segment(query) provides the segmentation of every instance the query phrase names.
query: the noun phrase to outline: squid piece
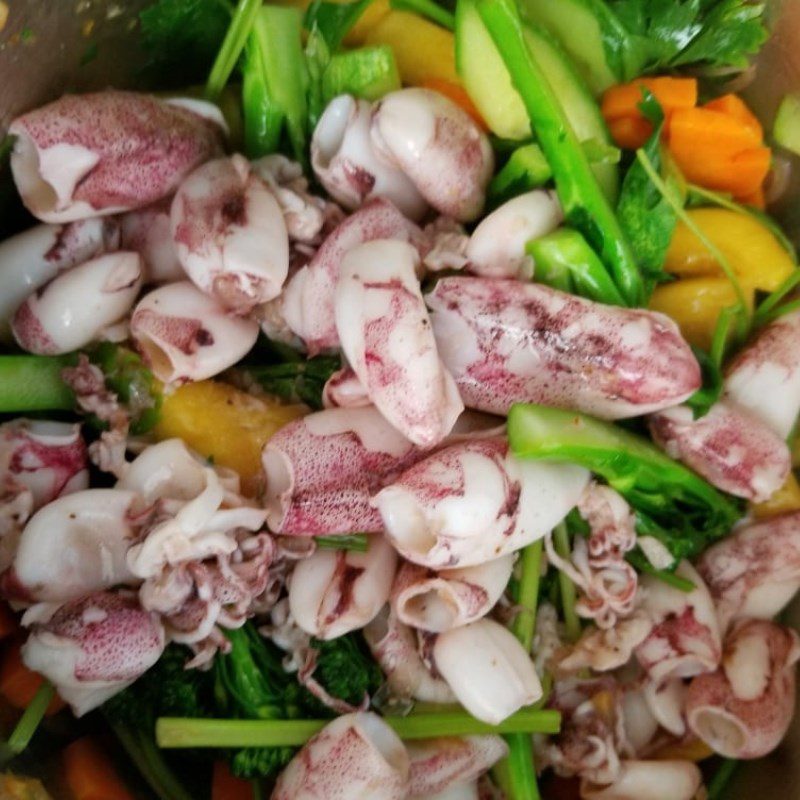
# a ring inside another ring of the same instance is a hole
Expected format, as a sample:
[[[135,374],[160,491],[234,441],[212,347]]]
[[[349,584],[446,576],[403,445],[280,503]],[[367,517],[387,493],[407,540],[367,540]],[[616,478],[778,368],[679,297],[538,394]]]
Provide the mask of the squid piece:
[[[456,698],[449,686],[440,676],[433,673],[422,659],[414,631],[399,621],[394,613],[386,606],[372,621],[365,626],[363,633],[372,654],[386,677],[388,689],[394,699],[447,704],[456,702]]]
[[[502,595],[510,579],[515,558],[512,553],[484,564],[458,569],[435,572],[407,562],[402,565],[395,578],[391,596],[393,610],[402,622],[417,629],[438,633],[476,621],[487,615]]]
[[[51,355],[67,353],[89,344],[106,328],[118,322],[129,312],[135,301],[142,283],[143,275],[141,257],[136,253],[119,251],[92,259],[61,274],[30,296],[17,310],[12,320],[12,332],[19,346],[29,352],[42,355]]]
[[[380,512],[387,536],[401,555],[410,562],[432,569],[445,569],[478,565],[515,551],[544,536],[575,506],[588,481],[588,472],[573,465],[516,460],[509,452],[507,441],[500,435],[461,442],[440,450],[407,470],[373,497],[373,504]]]
[[[387,724],[377,715],[368,711],[339,716],[305,744],[278,778],[270,800],[336,800],[348,798],[362,798],[366,800],[405,800],[408,791],[409,757],[402,742]]]
[[[0,590],[6,598],[26,602],[65,602],[95,591],[122,584],[135,585],[138,581],[127,567],[126,554],[136,535],[134,520],[139,509],[137,495],[133,492],[115,489],[88,489],[63,496],[44,506],[29,520],[22,533],[13,564],[0,578]]]
[[[383,530],[380,513],[369,505],[371,496],[409,466],[424,457],[424,452],[415,447],[389,424],[375,408],[361,408],[325,410],[294,421],[280,429],[269,441],[262,456],[267,482],[265,504],[269,529],[277,533],[307,536],[354,532],[379,532]]]
[[[555,192],[547,190],[536,190],[515,197],[502,205],[482,220],[471,235],[466,251],[470,271],[478,275],[489,278],[517,278],[530,280],[534,273],[534,265],[532,257],[526,253],[526,244],[531,240],[544,236],[557,228],[563,220],[563,212]]]
[[[434,331],[442,360],[453,374],[466,406],[505,416],[513,402],[530,402],[582,411],[604,419],[620,419],[644,414],[678,404],[689,397],[701,384],[700,367],[673,321],[655,312],[602,305],[537,284],[481,278],[451,277],[440,280],[426,299],[431,311]]]
[[[482,796],[486,800],[492,796],[487,793],[482,794],[480,788],[479,784],[476,780],[475,782],[457,784],[441,792],[434,795],[427,795],[414,798],[412,800],[481,800]]]
[[[539,700],[542,695],[542,688],[532,660],[519,641],[507,628],[492,620],[484,619],[437,635],[433,648],[433,662],[464,708],[477,719],[496,725],[521,708]]]
[[[437,92],[421,88],[407,88],[384,95],[374,106],[371,131],[371,147],[379,156],[399,166],[428,204],[442,214],[461,222],[468,222],[478,218],[484,206],[486,189],[494,169],[493,152],[488,139],[471,117],[450,99]]]
[[[698,570],[705,580],[716,606],[722,630],[726,630],[731,622],[745,618],[771,619],[781,612],[800,588],[800,512],[794,512],[751,524],[738,529],[731,535],[704,552],[698,563]]]
[[[324,408],[358,408],[371,405],[369,397],[365,388],[361,383],[353,370],[348,366],[333,373],[323,388],[322,399]]]
[[[634,686],[627,686],[623,689],[620,701],[620,714],[629,756],[638,756],[645,751],[659,730],[659,723],[652,711],[649,703],[642,688],[634,684]]]
[[[619,620],[611,628],[589,628],[562,659],[558,663],[559,671],[571,673],[589,668],[597,672],[607,672],[623,666],[629,662],[635,650],[650,634],[654,626],[652,620],[644,613],[635,610],[631,616]]]
[[[84,95],[66,95],[47,105],[16,118],[9,127],[9,134],[17,138],[11,158],[11,168],[17,188],[27,208],[42,221],[56,223],[121,212],[149,205],[173,193],[183,179],[192,169],[221,151],[223,134],[219,112],[209,104],[194,100],[188,108],[186,103],[163,101],[149,95],[120,91],[105,91]]]
[[[754,340],[734,358],[726,371],[724,386],[724,395],[750,412],[769,427],[782,439],[786,440],[794,426],[800,411],[800,311],[796,311],[778,318],[763,329]]]
[[[776,748],[789,729],[795,706],[796,672],[795,665],[800,657],[800,639],[795,631],[768,621],[742,620],[727,636],[721,668],[713,673],[696,677],[689,686],[686,702],[687,723],[693,732],[716,752],[728,758],[753,759],[762,757]]]
[[[408,742],[406,746],[410,761],[408,800],[426,800],[461,786],[471,784],[508,754],[508,747],[501,737],[494,735],[479,735],[475,736],[441,738]]]
[[[32,496],[32,506],[35,511],[61,496],[87,489],[89,484],[88,461],[87,449],[80,432],[80,425],[53,421],[20,419],[0,425],[0,485],[7,481],[30,492]]]
[[[117,250],[120,242],[119,227],[115,220],[94,218],[61,225],[51,225],[41,224],[0,242],[0,283],[4,287],[0,299],[0,340],[8,343],[12,340],[10,326],[14,313],[27,298],[62,272],[109,251]]]
[[[171,219],[170,215],[171,197],[153,205],[124,214],[120,219],[121,249],[139,252],[144,264],[144,284],[160,284],[184,280],[186,275],[180,262],[172,235]]]
[[[166,383],[181,383],[201,380],[212,377],[237,363],[253,346],[258,336],[259,326],[254,320],[230,316],[222,305],[187,281],[160,286],[143,297],[135,307],[130,324],[131,335],[146,362],[157,378]]]
[[[652,681],[659,686],[673,678],[686,678],[714,671],[719,664],[722,653],[722,638],[713,600],[702,578],[688,561],[682,561],[675,574],[692,582],[695,589],[687,593],[666,584],[654,576],[642,576],[643,599],[640,608],[654,623],[649,636],[635,649],[637,659]]]
[[[55,685],[61,697],[71,705],[76,716],[81,716],[97,707],[132,683],[158,661],[165,647],[165,634],[157,615],[142,610],[134,596],[127,593],[97,592],[62,605],[46,622],[35,624],[22,650],[22,660],[27,667],[45,676]]]
[[[171,225],[177,256],[187,275],[198,287],[236,314],[246,314],[256,306],[278,296],[287,277],[289,264],[289,241],[282,211],[270,189],[251,169],[249,162],[239,154],[228,158],[211,161],[198,168],[182,183],[173,200],[171,208]]]
[[[375,149],[370,137],[373,123],[373,108],[367,101],[357,99],[349,95],[342,95],[333,99],[327,106],[314,131],[311,142],[311,163],[316,177],[332,197],[349,210],[357,209],[372,198],[384,198],[392,202],[403,215],[413,220],[419,220],[428,209],[427,203],[418,189],[395,160]]]
[[[646,761],[632,760],[621,762],[620,774],[614,782],[609,785],[599,785],[586,780],[582,781],[580,790],[583,800],[694,800],[702,784],[702,775],[697,765],[690,761]]]
[[[678,406],[658,412],[650,417],[649,426],[654,440],[671,457],[681,461],[704,477],[714,486],[728,493],[757,502],[764,502],[783,485],[791,469],[791,455],[785,441],[752,414],[727,401],[721,401],[714,404],[705,416],[695,419],[692,409],[687,406]]]
[[[381,536],[376,534],[370,537],[367,552],[318,550],[309,557],[298,562],[293,572],[289,586],[289,605],[292,616],[302,630],[322,640],[329,640],[363,627],[377,615],[388,599],[397,564],[397,556],[391,545]]]
[[[343,259],[349,251],[362,244],[379,239],[389,239],[403,241],[414,241],[422,234],[413,223],[409,222],[392,202],[383,198],[376,198],[369,201],[339,224],[325,239],[307,266],[302,267],[287,283],[281,301],[281,310],[286,324],[293,333],[304,341],[310,355],[339,347],[339,342],[334,312],[334,298]]]
[[[417,251],[408,243],[391,240],[379,240],[363,244],[349,251],[342,262],[340,279],[335,292],[335,318],[341,346],[349,364],[372,402],[388,421],[413,443],[421,447],[434,447],[449,433],[464,408],[453,378],[441,362],[416,273],[419,262]]]

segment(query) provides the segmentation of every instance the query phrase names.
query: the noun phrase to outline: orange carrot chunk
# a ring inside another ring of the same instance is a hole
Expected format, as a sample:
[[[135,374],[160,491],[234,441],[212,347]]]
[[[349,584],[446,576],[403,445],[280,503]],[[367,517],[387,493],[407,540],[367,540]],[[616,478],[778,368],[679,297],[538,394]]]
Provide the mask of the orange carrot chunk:
[[[759,141],[763,139],[763,129],[759,120],[740,97],[734,94],[728,94],[703,104],[703,108],[721,112],[729,116],[738,120],[747,127],[751,129],[758,137]]]
[[[134,800],[133,796],[123,783],[103,750],[93,737],[85,737],[75,741],[64,750],[63,756],[66,784],[74,800]]]
[[[6,644],[0,658],[0,695],[14,708],[23,710],[29,705],[43,682],[42,676],[26,667],[23,663],[21,657],[21,640],[13,640]],[[46,713],[49,717],[64,708],[66,704],[56,695],[51,702]]]
[[[437,92],[447,97],[469,114],[470,116],[483,130],[488,131],[488,127],[465,89],[460,85],[444,79],[438,78],[430,78],[424,82],[423,87]]]
[[[232,775],[226,763],[221,761],[215,761],[213,767],[213,772],[211,800],[253,800],[253,789],[250,782]]]
[[[628,83],[610,87],[604,94],[601,103],[601,111],[606,120],[627,116],[641,116],[639,106],[643,98],[642,89],[649,90],[659,102],[667,115],[673,109],[694,107],[697,102],[697,80],[693,78],[675,78],[667,77],[641,78]]]
[[[608,128],[614,142],[619,147],[625,149],[637,149],[645,144],[652,134],[653,126],[648,120],[642,117],[621,117],[607,121]]]

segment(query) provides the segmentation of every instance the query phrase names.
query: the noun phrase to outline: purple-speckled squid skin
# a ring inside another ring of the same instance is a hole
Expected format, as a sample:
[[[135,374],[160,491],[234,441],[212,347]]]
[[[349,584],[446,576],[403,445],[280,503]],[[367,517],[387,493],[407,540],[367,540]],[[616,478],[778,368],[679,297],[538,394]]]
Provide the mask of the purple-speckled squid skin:
[[[690,684],[686,701],[686,714],[688,723],[693,732],[716,752],[728,758],[753,759],[762,757],[778,746],[788,730],[795,709],[796,663],[800,658],[800,639],[795,631],[772,622],[760,620],[741,620],[727,635],[721,667],[713,673],[696,677]]]
[[[749,524],[734,531],[731,535],[705,551],[699,559],[697,567],[707,584],[717,609],[723,631],[731,622],[745,618],[770,619],[780,613],[800,588],[800,512],[793,512]]]
[[[408,791],[409,759],[402,742],[387,724],[375,714],[367,711],[339,716],[305,744],[278,778],[271,800],[355,800],[361,798],[372,800],[406,800]]]
[[[493,151],[487,137],[470,116],[450,99],[437,92],[421,88],[406,88],[387,94],[375,104],[371,130],[372,145],[376,152],[399,166],[430,205],[440,213],[463,223],[478,218],[483,209],[487,187],[494,169]]]
[[[380,515],[370,504],[371,496],[409,466],[424,457],[425,452],[414,446],[386,422],[374,407],[325,410],[294,421],[285,426],[271,438],[262,456],[267,478],[267,518],[270,529],[277,533],[306,536],[345,533],[354,531],[379,532],[384,528]]]
[[[365,243],[349,251],[342,262],[340,278],[335,291],[335,319],[343,353],[372,402],[390,423],[413,443],[421,447],[434,447],[448,435],[464,407],[452,377],[441,362],[416,273],[419,263],[417,251],[411,244],[385,239]]]
[[[505,415],[514,402],[531,402],[582,411],[604,419],[618,419],[641,415],[678,404],[690,396],[701,384],[700,367],[672,319],[651,311],[603,305],[538,284],[480,278],[450,277],[440,280],[427,298],[441,357],[454,376],[466,406]]]
[[[292,332],[303,340],[310,355],[339,347],[339,342],[334,312],[334,298],[342,261],[349,251],[361,244],[378,239],[390,239],[402,241],[416,241],[421,235],[419,228],[411,222],[387,199],[377,198],[366,202],[363,206],[340,223],[325,239],[307,266],[302,267],[287,283],[281,300],[283,316]]]
[[[757,502],[765,501],[783,485],[791,469],[791,455],[785,441],[755,416],[731,402],[723,400],[715,403],[705,415],[696,419],[689,406],[678,406],[657,412],[649,418],[649,428],[654,441],[672,457],[688,465],[716,487],[731,494]]]
[[[222,151],[223,128],[211,119],[177,104],[172,104],[144,94],[118,91],[104,91],[85,95],[66,95],[51,103],[17,118],[10,124],[9,133],[17,137],[11,160],[11,167],[18,190],[30,212],[45,222],[64,222],[143,207],[172,194],[185,176],[198,165]]]
[[[198,287],[235,313],[246,314],[255,306],[278,296],[287,277],[289,264],[289,241],[282,211],[270,189],[251,169],[249,162],[243,156],[235,155],[230,158],[217,159],[206,163],[190,174],[178,189],[171,206],[172,233],[178,258],[187,275]]]
[[[409,789],[408,800],[422,800],[437,795],[463,783],[469,783],[477,779],[508,753],[508,746],[500,736],[488,734],[474,736],[450,737],[408,742],[406,746],[410,760]]]
[[[35,624],[22,650],[22,659],[27,666],[48,678],[72,707],[76,715],[80,716],[95,708],[138,678],[160,658],[165,646],[165,634],[157,615],[142,610],[134,594],[120,592],[97,592],[65,604],[58,608],[48,621]]]

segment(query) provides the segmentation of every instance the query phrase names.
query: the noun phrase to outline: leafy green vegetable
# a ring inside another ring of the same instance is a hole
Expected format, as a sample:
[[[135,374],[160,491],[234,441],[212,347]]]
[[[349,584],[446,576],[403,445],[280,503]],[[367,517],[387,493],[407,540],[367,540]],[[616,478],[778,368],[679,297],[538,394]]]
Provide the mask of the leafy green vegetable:
[[[159,0],[140,12],[139,17],[142,47],[149,55],[146,72],[159,80],[159,85],[181,86],[204,81],[223,40],[231,18],[232,10],[230,4],[224,0]]]
[[[249,158],[254,159],[276,151],[279,147],[284,121],[284,113],[270,93],[266,77],[266,70],[257,41],[253,36],[248,38],[242,63],[242,106],[244,121],[244,130],[245,152]]]
[[[340,358],[332,356],[317,356],[306,361],[296,361],[260,366],[246,366],[247,372],[266,391],[290,402],[303,402],[315,409],[322,409],[322,392],[325,384],[332,374],[341,367]]]
[[[434,0],[390,0],[390,7],[399,10],[412,12],[429,19],[439,25],[451,31],[455,31],[455,15]]]
[[[322,36],[331,52],[336,52],[339,48],[343,39],[356,23],[373,0],[358,0],[348,3],[327,2],[323,0],[313,0],[306,12],[303,26],[309,31],[318,30]]]
[[[340,534],[328,536],[315,536],[314,540],[318,548],[322,549],[337,550],[348,550],[356,552],[367,552],[369,543],[369,534]]]
[[[0,767],[17,756],[25,750],[33,737],[46,712],[49,705],[55,695],[55,689],[51,682],[44,680],[29,703],[11,733],[7,741],[0,743]]]
[[[75,356],[4,355],[0,355],[0,412],[15,413],[42,411],[73,410],[75,403],[74,394],[64,383],[61,377],[63,369],[75,364]]]
[[[645,535],[653,535],[665,544],[676,559],[691,558],[699,553],[715,540],[728,534],[732,526],[742,515],[741,504],[718,491],[689,469],[667,457],[646,439],[619,427],[576,412],[518,403],[511,409],[508,419],[509,440],[513,451],[519,458],[569,461],[580,465],[600,476],[626,499],[636,513],[638,531]]]
[[[708,789],[707,800],[723,800],[727,795],[727,787],[734,774],[742,762],[736,759],[726,758],[722,762],[708,784]]]
[[[677,222],[677,216],[672,205],[653,183],[639,160],[632,163],[625,176],[617,206],[617,214],[622,228],[631,244],[635,256],[644,276],[645,294],[648,298],[656,283],[664,277],[662,268]],[[674,202],[683,205],[680,176],[668,167],[668,157],[660,142],[665,117],[659,103],[649,91],[643,91],[643,100],[639,105],[640,110],[654,125],[653,133],[644,146],[644,150],[654,169],[659,172]]]
[[[487,195],[491,204],[496,206],[518,195],[540,187],[547,183],[552,178],[552,171],[539,145],[535,143],[528,143],[513,150],[505,164],[494,177],[489,185]]]
[[[611,206],[599,184],[557,97],[526,43],[521,22],[513,0],[477,0],[477,8],[510,74],[513,84],[521,96],[540,146],[552,168],[558,193],[568,223],[583,234],[589,244],[601,257],[627,305],[640,306],[644,296],[644,283],[630,246]]]
[[[218,98],[235,68],[243,51],[259,10],[262,4],[262,0],[239,0],[208,77],[205,92],[208,99],[214,101]]]
[[[702,349],[693,347],[694,355],[700,366],[703,380],[702,385],[685,403],[693,410],[695,419],[704,416],[719,399],[723,388],[723,381],[720,366],[713,358]],[[724,319],[720,315],[720,320]]]
[[[393,51],[388,45],[378,45],[344,52],[332,56],[322,76],[322,99],[324,106],[339,94],[348,94],[370,101],[376,100],[388,93],[401,88],[399,73]]]
[[[581,637],[582,627],[576,608],[577,591],[574,583],[565,573],[558,570],[559,593],[562,615],[564,619],[566,637],[569,642],[575,642]],[[565,559],[569,559],[571,555],[570,534],[566,523],[562,522],[553,530],[553,544],[558,555]]]

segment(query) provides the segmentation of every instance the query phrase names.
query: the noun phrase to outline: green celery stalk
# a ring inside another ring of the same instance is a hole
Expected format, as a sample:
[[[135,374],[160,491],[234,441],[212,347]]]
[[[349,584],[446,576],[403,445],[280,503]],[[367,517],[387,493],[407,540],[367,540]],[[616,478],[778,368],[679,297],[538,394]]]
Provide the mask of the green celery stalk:
[[[441,26],[451,31],[455,31],[455,15],[434,0],[390,0],[390,8],[415,13],[427,18]]]
[[[301,746],[328,724],[331,720],[255,720],[175,718],[161,717],[156,724],[156,741],[161,748],[225,748]],[[412,740],[448,736],[461,736],[491,733],[537,733],[554,734],[560,731],[560,714],[556,711],[531,708],[518,711],[496,726],[479,721],[464,711],[416,714],[403,717],[385,717],[384,721],[404,740]]]
[[[242,71],[242,105],[244,124],[245,151],[249,158],[256,158],[276,151],[279,145],[280,137],[284,122],[284,114],[270,93],[266,77],[266,70],[258,44],[258,38],[252,35],[248,39]]]
[[[583,233],[589,243],[600,255],[625,301],[630,306],[639,306],[644,296],[644,283],[632,252],[613,209],[597,181],[588,158],[569,123],[556,95],[526,44],[519,14],[512,0],[477,0],[478,11],[506,66],[529,115],[531,126],[552,169],[557,189],[568,223]]]
[[[624,305],[623,298],[598,257],[579,232],[567,227],[562,227],[554,232],[530,241],[525,248],[533,258],[536,266],[536,280],[562,290],[567,282],[566,292],[572,286],[577,294],[602,303],[617,305]]]
[[[570,578],[559,570],[558,575],[560,597],[567,638],[570,642],[575,642],[581,637],[582,631],[581,623],[576,610],[576,587]],[[566,560],[571,559],[571,552],[569,534],[566,523],[562,522],[553,531],[553,545],[559,556]]]
[[[515,196],[540,187],[547,183],[552,178],[552,170],[540,147],[535,143],[529,143],[515,149],[504,166],[494,177],[490,183],[488,190],[488,197],[495,204],[499,204]]]
[[[73,393],[62,380],[61,375],[63,369],[74,364],[74,358],[61,356],[57,357],[28,355],[0,355],[0,412],[13,413],[40,411],[70,410],[74,408],[75,400]]]
[[[349,94],[370,101],[376,100],[391,92],[401,88],[399,73],[393,51],[389,45],[377,45],[344,52],[332,56],[329,64],[322,76],[322,94],[324,105],[340,94]]]
[[[7,762],[24,751],[32,739],[48,708],[55,694],[55,687],[48,681],[43,681],[33,698],[29,703],[7,741],[0,744],[0,764]]]
[[[355,533],[353,534],[345,534],[326,536],[318,536],[314,537],[317,548],[331,550],[347,550],[357,552],[367,552],[369,543],[368,534]]]
[[[236,65],[242,52],[263,0],[240,0],[233,15],[224,39],[207,80],[205,92],[207,99],[214,101],[219,97]]]

